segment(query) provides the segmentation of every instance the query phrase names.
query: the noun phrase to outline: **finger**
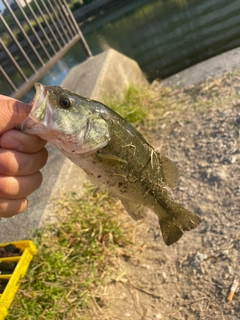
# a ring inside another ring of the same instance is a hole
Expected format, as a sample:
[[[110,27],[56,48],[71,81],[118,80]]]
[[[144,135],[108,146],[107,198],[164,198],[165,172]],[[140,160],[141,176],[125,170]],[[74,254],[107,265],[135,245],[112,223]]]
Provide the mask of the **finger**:
[[[26,206],[27,208],[27,203],[28,203],[26,198],[23,199],[15,200],[0,199],[0,217],[9,218],[25,210]]]
[[[14,128],[22,123],[23,121],[28,115],[31,110],[32,106],[28,104],[23,103],[17,100],[1,95],[0,96],[0,106],[1,104],[0,112],[0,116],[1,120],[0,125],[0,135],[6,131]]]
[[[0,137],[0,146],[3,148],[8,149],[12,149],[20,151],[26,153],[35,153],[40,150],[46,145],[46,141],[34,135],[29,135],[21,132],[17,130],[10,130],[6,132]]]
[[[5,149],[0,149],[0,175],[13,176],[27,176],[37,172],[46,164],[47,160],[48,153],[45,147],[38,152],[33,154],[22,153],[17,151]]]
[[[42,182],[42,174],[39,172],[33,174],[28,176],[18,177],[4,176],[0,176],[0,198],[16,200],[19,200],[26,197],[39,188]]]

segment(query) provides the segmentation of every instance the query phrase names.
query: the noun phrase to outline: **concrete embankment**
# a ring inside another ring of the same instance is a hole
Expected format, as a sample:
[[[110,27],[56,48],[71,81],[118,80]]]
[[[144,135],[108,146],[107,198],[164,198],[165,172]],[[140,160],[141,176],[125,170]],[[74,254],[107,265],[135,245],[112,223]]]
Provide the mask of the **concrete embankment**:
[[[212,58],[206,60],[190,67],[174,75],[167,78],[162,81],[162,86],[169,87],[187,87],[198,83],[208,78],[214,77],[221,74],[225,72],[229,72],[233,71],[240,66],[240,48],[237,48],[230,50]]]
[[[31,238],[35,231],[44,223],[57,218],[57,214],[51,201],[53,199],[58,199],[63,193],[70,192],[76,192],[80,193],[84,191],[83,184],[87,179],[83,171],[66,158],[54,147],[49,144],[47,146],[49,153],[49,159],[47,164],[42,171],[44,179],[41,188],[39,189],[28,198],[29,202],[28,208],[22,213],[12,218],[0,220],[0,242],[12,241],[22,239]],[[143,75],[141,70],[135,61],[121,54],[114,50],[110,49],[109,50],[89,59],[73,68],[61,84],[64,87],[83,96],[103,102],[104,96],[113,96],[121,98],[124,90],[129,84],[141,85],[146,86],[147,82]]]

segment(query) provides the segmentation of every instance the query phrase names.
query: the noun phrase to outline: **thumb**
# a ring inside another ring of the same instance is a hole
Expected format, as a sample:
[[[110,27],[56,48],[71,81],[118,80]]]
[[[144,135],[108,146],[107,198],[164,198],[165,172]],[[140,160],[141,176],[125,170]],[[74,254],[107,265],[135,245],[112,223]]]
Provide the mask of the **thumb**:
[[[5,132],[14,128],[22,123],[28,115],[31,110],[32,106],[6,96],[0,95],[0,135],[1,135]]]

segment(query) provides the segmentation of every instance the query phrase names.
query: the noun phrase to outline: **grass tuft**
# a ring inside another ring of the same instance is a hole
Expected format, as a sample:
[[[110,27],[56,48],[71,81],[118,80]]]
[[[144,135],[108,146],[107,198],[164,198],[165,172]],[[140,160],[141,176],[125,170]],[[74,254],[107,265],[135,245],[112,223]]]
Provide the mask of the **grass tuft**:
[[[109,196],[108,193],[96,192],[94,187],[87,186],[85,195],[80,198],[74,193],[67,195],[57,203],[58,216],[60,220],[59,225],[48,225],[43,230],[39,231],[34,241],[38,249],[38,255],[33,259],[27,275],[23,280],[20,288],[9,311],[8,320],[19,319],[23,320],[48,319],[90,319],[91,307],[93,300],[100,305],[104,305],[104,299],[98,289],[106,280],[114,269],[113,257],[118,254],[118,248],[123,247],[130,243],[128,239],[127,232],[123,227],[118,217],[123,211],[119,201]]]
[[[111,99],[105,98],[105,104],[119,114],[129,122],[132,123],[140,121],[145,118],[147,113],[146,102],[151,94],[151,91],[146,87],[141,87],[129,86],[124,93],[124,98],[120,99],[111,97]]]

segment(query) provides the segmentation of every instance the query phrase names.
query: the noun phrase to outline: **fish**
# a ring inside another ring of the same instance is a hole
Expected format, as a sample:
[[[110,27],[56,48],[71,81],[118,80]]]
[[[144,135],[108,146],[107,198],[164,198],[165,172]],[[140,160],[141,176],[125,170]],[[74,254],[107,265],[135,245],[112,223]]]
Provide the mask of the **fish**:
[[[169,194],[169,189],[174,189],[177,185],[179,174],[177,166],[167,157],[155,151],[153,147],[149,144],[140,132],[117,113],[100,102],[83,97],[59,86],[45,86],[37,82],[35,85],[36,91],[31,111],[28,116],[21,125],[21,131],[29,134],[36,135],[56,146],[62,153],[74,163],[82,168],[90,179],[99,187],[107,189],[114,195],[119,198],[129,215],[135,220],[140,220],[146,217],[146,208],[150,209],[157,215],[163,239],[166,245],[170,245],[176,242],[181,238],[185,231],[189,231],[197,227],[201,221],[200,217],[175,202]]]

